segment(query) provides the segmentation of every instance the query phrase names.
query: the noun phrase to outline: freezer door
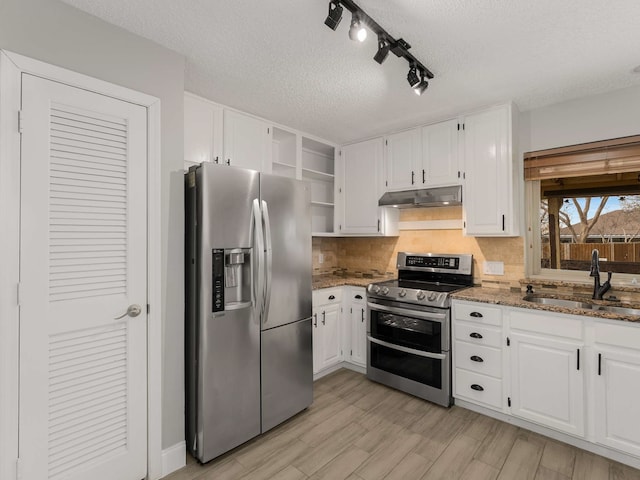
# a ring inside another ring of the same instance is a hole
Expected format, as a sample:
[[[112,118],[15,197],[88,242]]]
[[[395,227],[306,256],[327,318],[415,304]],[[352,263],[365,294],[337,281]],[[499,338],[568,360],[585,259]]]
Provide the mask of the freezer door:
[[[196,441],[196,457],[204,463],[222,454],[260,434],[260,337],[259,320],[252,306],[241,309],[223,312],[209,313],[200,326],[200,354],[199,383],[197,403],[198,407],[198,437]]]
[[[199,202],[202,210],[198,214],[199,219],[202,223],[202,237],[204,250],[214,248],[252,248],[251,224],[252,220],[252,202],[259,197],[259,173],[252,170],[240,169],[206,162],[197,170]]]
[[[262,344],[262,432],[269,430],[311,405],[313,398],[312,346],[312,331],[311,318],[261,332]]]
[[[312,268],[311,235],[310,191],[306,183],[288,178],[262,174],[260,178],[260,190],[265,228],[265,248],[266,282],[264,308],[262,326],[263,330],[294,322],[311,316],[311,284]]]

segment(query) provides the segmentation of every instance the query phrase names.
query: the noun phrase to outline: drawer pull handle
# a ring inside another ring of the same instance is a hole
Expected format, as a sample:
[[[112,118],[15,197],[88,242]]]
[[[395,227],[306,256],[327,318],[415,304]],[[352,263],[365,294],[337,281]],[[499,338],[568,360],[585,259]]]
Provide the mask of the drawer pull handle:
[[[471,332],[469,336],[472,338],[477,339],[481,339],[484,337],[479,333],[475,332]]]
[[[327,298],[330,300],[334,300],[335,298],[335,296],[333,295],[331,295]]]
[[[470,357],[470,360],[476,362],[482,363],[484,361],[482,357],[474,355]]]
[[[363,298],[362,296],[358,294],[359,295],[355,295],[355,299],[359,299],[359,300]]]
[[[484,391],[484,388],[480,385],[476,384],[472,384],[470,388],[476,391]]]
[[[479,312],[478,312],[475,311],[470,313],[470,316],[476,318],[483,318],[483,315]]]

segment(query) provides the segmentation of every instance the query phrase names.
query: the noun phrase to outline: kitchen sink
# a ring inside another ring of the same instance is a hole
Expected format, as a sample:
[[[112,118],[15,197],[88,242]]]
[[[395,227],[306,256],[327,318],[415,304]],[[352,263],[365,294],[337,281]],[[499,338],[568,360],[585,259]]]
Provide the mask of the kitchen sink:
[[[605,305],[590,303],[589,302],[576,299],[568,299],[549,297],[541,295],[527,295],[522,299],[526,301],[543,305],[556,306],[562,307],[596,311],[609,312],[622,315],[633,315],[640,316],[640,308],[636,308],[619,305]]]
[[[588,309],[592,309],[592,304],[580,301],[581,300],[572,300],[556,298],[541,296],[525,296],[523,300],[530,302],[545,305],[565,307],[569,308]]]

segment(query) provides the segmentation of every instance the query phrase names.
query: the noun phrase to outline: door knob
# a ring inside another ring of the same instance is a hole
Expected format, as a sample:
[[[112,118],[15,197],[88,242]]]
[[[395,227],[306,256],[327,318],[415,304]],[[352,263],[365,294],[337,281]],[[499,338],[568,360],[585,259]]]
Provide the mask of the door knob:
[[[133,304],[128,307],[126,312],[123,314],[119,316],[114,318],[115,319],[121,319],[126,316],[132,317],[136,317],[140,314],[142,310],[140,306],[141,305]]]

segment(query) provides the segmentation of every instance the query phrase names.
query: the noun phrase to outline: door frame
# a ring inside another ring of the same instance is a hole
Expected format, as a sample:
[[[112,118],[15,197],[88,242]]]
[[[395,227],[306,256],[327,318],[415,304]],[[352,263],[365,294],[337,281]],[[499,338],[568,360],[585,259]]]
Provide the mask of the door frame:
[[[147,108],[147,304],[147,480],[156,480],[162,477],[162,347],[161,256],[161,185],[160,100],[155,97],[4,50],[0,51],[0,221],[3,232],[0,236],[0,264],[2,268],[0,281],[0,478],[18,478],[19,376],[19,286],[20,234],[20,134],[18,128],[18,113],[21,103],[21,74],[26,73],[105,95]]]

